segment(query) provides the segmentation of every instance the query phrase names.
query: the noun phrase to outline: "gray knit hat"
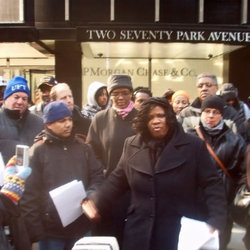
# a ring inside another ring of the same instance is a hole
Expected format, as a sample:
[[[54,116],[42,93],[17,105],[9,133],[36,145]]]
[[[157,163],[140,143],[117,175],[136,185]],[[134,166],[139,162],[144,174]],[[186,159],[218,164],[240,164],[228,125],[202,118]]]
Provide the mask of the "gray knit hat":
[[[107,88],[109,95],[114,89],[121,88],[127,88],[133,91],[132,83],[131,78],[129,75],[117,75],[116,74],[109,76],[109,77],[107,81]]]

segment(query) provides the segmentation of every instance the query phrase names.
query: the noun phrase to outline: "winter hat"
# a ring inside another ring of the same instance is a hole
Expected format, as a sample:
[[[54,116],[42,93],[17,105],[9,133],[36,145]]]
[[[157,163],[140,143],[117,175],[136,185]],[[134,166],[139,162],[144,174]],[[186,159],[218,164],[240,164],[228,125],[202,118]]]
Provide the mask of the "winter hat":
[[[129,75],[114,75],[116,74],[109,76],[108,80],[107,81],[107,89],[109,94],[114,90],[118,88],[127,88],[131,90],[131,91],[133,90],[131,78]]]
[[[178,96],[185,96],[188,100],[189,102],[190,97],[188,93],[186,91],[182,90],[179,90],[175,92],[172,96],[172,102],[174,102],[174,99]]]
[[[27,80],[24,78],[20,76],[16,76],[9,81],[4,93],[4,99],[8,98],[11,95],[16,92],[23,92],[27,93],[28,96],[30,96],[30,91],[27,84]]]
[[[0,77],[0,86],[7,86],[7,80],[1,76]]]
[[[231,83],[224,83],[221,87],[219,93],[220,91],[220,94],[223,98],[225,101],[237,98],[238,96],[238,89]]]
[[[45,85],[50,86],[48,87],[52,87],[58,83],[57,81],[54,77],[50,76],[45,76],[47,77],[42,78],[39,85],[38,84],[38,88],[40,88]]]
[[[98,104],[96,100],[96,94],[99,89],[103,88],[107,88],[107,86],[103,83],[96,81],[95,81],[91,83],[88,88],[87,99],[89,105],[99,106],[98,105]]]
[[[224,100],[220,97],[215,95],[216,96],[208,96],[202,101],[201,108],[202,113],[206,108],[210,108],[219,110],[222,115],[223,113],[225,104]]]
[[[50,123],[52,123],[63,118],[68,116],[72,116],[72,113],[68,106],[63,102],[59,101],[55,101],[46,105],[43,112],[43,121],[45,124]]]

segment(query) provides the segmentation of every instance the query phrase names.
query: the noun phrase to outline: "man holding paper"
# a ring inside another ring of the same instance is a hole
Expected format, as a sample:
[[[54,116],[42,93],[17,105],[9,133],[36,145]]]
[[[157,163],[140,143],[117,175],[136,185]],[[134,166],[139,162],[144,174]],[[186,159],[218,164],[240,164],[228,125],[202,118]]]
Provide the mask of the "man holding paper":
[[[82,214],[76,215],[76,219],[73,217],[67,219],[71,206],[73,210],[79,211],[81,206],[80,204],[85,195],[85,189],[88,194],[97,188],[103,179],[103,170],[102,166],[95,157],[92,149],[72,133],[72,112],[65,103],[57,101],[50,103],[45,107],[43,117],[45,125],[45,130],[38,136],[36,141],[30,150],[30,165],[32,169],[32,173],[26,183],[25,191],[21,200],[21,209],[29,234],[31,242],[39,242],[39,250],[66,250],[71,249],[75,242],[90,230],[89,220]],[[81,191],[72,191],[72,195],[66,195],[69,190],[83,190]],[[74,196],[74,200],[70,199]],[[77,184],[84,184],[79,186]]]

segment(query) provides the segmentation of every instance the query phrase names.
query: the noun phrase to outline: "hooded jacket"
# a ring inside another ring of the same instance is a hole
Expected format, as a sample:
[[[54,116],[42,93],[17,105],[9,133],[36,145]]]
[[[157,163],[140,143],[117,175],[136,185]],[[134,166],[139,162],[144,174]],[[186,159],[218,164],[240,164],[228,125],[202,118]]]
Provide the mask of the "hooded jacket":
[[[83,107],[82,114],[86,117],[90,119],[92,119],[95,115],[98,112],[103,109],[98,105],[96,98],[96,94],[98,90],[102,88],[106,88],[107,86],[104,84],[100,82],[94,81],[96,82],[92,82],[89,86],[87,96],[87,101],[88,103]]]

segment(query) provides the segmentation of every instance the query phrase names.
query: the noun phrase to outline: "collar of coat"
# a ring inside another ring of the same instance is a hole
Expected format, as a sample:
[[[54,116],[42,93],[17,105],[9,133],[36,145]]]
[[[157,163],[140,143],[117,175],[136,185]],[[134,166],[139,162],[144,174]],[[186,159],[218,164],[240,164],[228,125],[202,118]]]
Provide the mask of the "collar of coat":
[[[195,98],[191,105],[193,107],[199,109],[201,109],[201,102],[200,98],[196,97],[198,98]]]
[[[39,141],[41,143],[45,142],[50,143],[58,143],[64,145],[68,145],[72,143],[76,138],[75,134],[72,132],[71,136],[67,137],[68,138],[63,138],[56,135],[50,130],[50,129],[46,128],[43,130],[35,137],[34,142],[38,142]]]
[[[134,147],[134,151],[127,160],[129,165],[136,170],[143,173],[153,175],[153,168],[155,173],[159,173],[171,170],[178,167],[182,165],[186,162],[186,158],[182,151],[179,150],[180,147],[187,146],[190,144],[190,137],[184,133],[183,129],[178,124],[178,127],[170,140],[166,145],[162,153],[154,166],[151,165],[151,161],[149,152],[149,148],[145,142],[143,142],[141,135],[138,134],[129,138],[128,142],[130,146]]]
[[[3,109],[6,114],[10,119],[15,120],[24,120],[30,112],[27,108],[23,113],[24,114],[20,114],[20,111],[18,110],[11,110],[7,108],[5,108]]]

